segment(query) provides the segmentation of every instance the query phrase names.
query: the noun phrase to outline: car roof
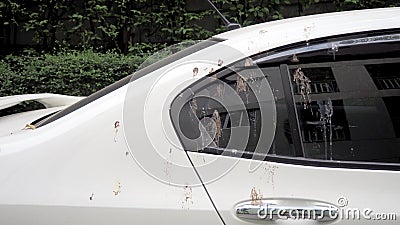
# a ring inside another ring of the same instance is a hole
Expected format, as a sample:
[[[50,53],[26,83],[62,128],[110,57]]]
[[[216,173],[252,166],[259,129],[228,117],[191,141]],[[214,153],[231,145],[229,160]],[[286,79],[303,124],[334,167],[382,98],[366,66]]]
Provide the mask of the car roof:
[[[214,38],[230,40],[235,40],[236,44],[240,40],[246,39],[250,42],[259,42],[264,40],[265,44],[262,48],[265,50],[291,44],[325,37],[376,30],[382,30],[400,28],[400,7],[393,7],[391,8],[385,8],[362,10],[348,11],[313,15],[286,19],[263,23],[242,28],[215,35]]]

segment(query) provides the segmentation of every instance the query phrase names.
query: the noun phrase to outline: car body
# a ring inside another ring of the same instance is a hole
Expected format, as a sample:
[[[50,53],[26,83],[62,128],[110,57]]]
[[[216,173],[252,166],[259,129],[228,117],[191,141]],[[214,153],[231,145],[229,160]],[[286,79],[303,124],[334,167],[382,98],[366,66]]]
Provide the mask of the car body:
[[[400,199],[400,151],[398,139],[400,133],[398,103],[400,95],[400,76],[397,67],[400,63],[400,8],[386,8],[315,15],[265,23],[238,29],[218,35],[153,64],[35,124],[36,128],[0,137],[0,223],[9,225],[82,224],[228,224],[371,224],[382,223],[395,224],[400,215],[397,204]]]

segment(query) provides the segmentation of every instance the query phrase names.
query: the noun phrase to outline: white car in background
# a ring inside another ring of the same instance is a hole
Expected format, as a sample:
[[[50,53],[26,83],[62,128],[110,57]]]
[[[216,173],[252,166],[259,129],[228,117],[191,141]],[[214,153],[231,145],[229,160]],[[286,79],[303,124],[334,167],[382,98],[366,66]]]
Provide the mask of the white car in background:
[[[35,110],[3,116],[0,120],[0,137],[10,135],[21,131],[21,127],[22,128],[30,129],[35,128],[33,124],[48,117],[57,112],[64,109],[69,106],[83,99],[83,97],[68,96],[56,94],[50,94],[45,93],[41,94],[36,94],[16,95],[12,96],[0,97],[0,110],[6,110],[15,106],[21,103],[31,101],[35,101],[44,106],[46,108],[39,110]]]
[[[29,122],[29,128],[11,133],[0,128],[0,225],[27,225],[194,224],[397,224],[400,217],[400,86],[400,8],[385,8],[308,16],[265,23],[238,29],[214,36],[157,62],[114,84],[65,108],[51,116],[14,125],[22,128]],[[11,117],[2,117],[0,121],[9,124]],[[0,99],[0,105],[6,106],[4,99]]]

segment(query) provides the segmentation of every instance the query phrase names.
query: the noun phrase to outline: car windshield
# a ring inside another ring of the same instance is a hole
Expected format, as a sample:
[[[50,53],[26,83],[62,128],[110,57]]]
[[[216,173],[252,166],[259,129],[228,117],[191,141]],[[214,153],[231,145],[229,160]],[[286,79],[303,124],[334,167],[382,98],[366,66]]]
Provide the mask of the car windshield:
[[[209,47],[218,43],[224,41],[223,39],[212,38],[202,41],[188,41],[171,46],[158,52],[146,59],[144,63],[140,66],[136,72],[100,90],[76,103],[68,107],[49,117],[45,117],[41,120],[34,124],[36,127],[40,127],[50,123],[82,107],[96,100],[121,87],[144,76],[177,60],[190,55],[196,52]]]

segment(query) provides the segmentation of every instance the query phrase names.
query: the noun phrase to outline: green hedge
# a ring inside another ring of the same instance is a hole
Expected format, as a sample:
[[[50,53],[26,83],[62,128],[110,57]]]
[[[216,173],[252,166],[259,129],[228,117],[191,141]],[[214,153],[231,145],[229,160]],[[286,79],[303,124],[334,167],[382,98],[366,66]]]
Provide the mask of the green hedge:
[[[143,61],[143,58],[135,56],[128,56],[111,52],[105,53],[97,53],[90,50],[80,51],[64,51],[60,53],[52,54],[44,54],[40,56],[32,55],[18,56],[10,55],[0,61],[0,96],[4,96],[20,94],[41,93],[54,93],[79,96],[86,96],[134,72]]]

